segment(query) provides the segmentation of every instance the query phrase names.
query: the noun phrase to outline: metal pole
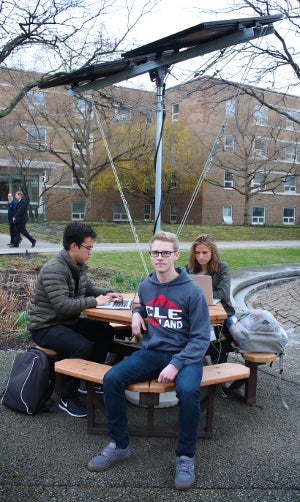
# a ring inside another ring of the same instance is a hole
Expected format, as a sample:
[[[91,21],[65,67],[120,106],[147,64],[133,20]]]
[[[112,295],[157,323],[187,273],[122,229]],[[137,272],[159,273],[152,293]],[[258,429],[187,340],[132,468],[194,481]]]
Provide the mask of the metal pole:
[[[159,231],[161,226],[161,217],[162,195],[161,183],[162,177],[162,130],[163,124],[164,102],[163,96],[164,86],[164,79],[166,75],[168,67],[160,67],[155,72],[155,78],[151,79],[156,81],[157,89],[157,98],[156,121],[156,152],[155,175],[155,232]]]

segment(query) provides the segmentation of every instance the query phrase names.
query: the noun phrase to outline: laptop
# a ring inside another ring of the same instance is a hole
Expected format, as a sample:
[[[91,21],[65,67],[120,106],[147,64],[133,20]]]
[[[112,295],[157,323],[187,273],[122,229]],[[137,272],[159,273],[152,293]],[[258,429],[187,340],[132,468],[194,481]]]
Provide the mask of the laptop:
[[[219,302],[220,302],[220,299],[214,299],[213,296],[212,277],[209,275],[204,275],[190,274],[191,279],[197,284],[201,287],[205,296],[208,306],[215,305]]]
[[[119,310],[129,310],[131,309],[137,295],[139,286],[140,285],[142,276],[141,277],[139,281],[133,298],[131,299],[123,299],[123,301],[116,301],[108,302],[105,304],[101,305],[97,305],[96,308],[108,309]]]
[[[97,305],[96,309],[97,308],[107,309],[124,310],[130,310],[134,301],[134,297],[133,299],[123,299],[123,301],[116,301],[108,302],[105,304],[101,305]]]

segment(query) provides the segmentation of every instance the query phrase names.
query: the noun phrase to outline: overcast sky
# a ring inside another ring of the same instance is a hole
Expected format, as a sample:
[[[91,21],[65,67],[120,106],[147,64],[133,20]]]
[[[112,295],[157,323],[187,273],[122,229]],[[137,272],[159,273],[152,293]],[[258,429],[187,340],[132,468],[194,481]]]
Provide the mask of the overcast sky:
[[[207,21],[212,21],[250,17],[256,17],[252,10],[243,10],[242,12],[230,11],[230,5],[236,5],[237,1],[229,0],[212,0],[208,2],[196,0],[160,0],[152,13],[148,14],[139,21],[126,40],[125,51],[138,47]],[[189,80],[206,65],[206,61],[211,60],[214,54],[210,53],[207,55],[191,59],[174,65],[166,80],[167,88]],[[231,68],[226,64],[222,71],[222,77],[239,82],[244,69],[249,62],[249,57],[242,57],[240,68],[235,58]],[[109,33],[116,32],[124,32],[126,25],[126,16],[113,15],[107,18],[105,23]],[[148,90],[155,90],[155,84],[150,81],[149,74],[140,77],[136,77],[120,84],[135,88],[144,88]],[[264,84],[271,89],[273,80]],[[135,0],[134,4],[138,5],[145,0]],[[209,74],[213,74],[216,69],[214,64]],[[276,38],[269,34],[265,39]],[[229,9],[230,13],[221,12]],[[250,71],[248,78],[252,75]]]

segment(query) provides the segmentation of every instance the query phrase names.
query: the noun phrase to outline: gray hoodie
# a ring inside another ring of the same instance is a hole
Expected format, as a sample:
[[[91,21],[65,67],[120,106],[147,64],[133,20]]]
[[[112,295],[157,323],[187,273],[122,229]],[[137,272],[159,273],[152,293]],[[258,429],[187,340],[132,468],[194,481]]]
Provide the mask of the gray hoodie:
[[[143,336],[143,348],[172,352],[174,356],[170,362],[179,370],[185,366],[202,360],[210,343],[210,322],[208,306],[201,288],[191,280],[185,269],[181,267],[175,267],[179,275],[173,280],[167,283],[159,282],[155,272],[151,273],[146,280],[141,283],[139,291],[140,306],[136,307],[133,312],[138,312],[144,318],[148,319],[147,331]]]

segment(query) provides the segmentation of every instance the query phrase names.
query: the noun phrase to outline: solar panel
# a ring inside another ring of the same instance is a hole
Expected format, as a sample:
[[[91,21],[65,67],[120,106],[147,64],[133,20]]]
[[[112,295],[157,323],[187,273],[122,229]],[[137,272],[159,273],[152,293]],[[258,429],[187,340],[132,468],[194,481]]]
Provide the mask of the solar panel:
[[[39,88],[48,88],[61,85],[69,85],[76,87],[88,82],[97,82],[97,88],[106,86],[153,70],[162,66],[169,66],[177,62],[181,61],[223,48],[250,40],[271,33],[272,23],[281,20],[280,15],[251,18],[237,19],[202,23],[179,32],[126,52],[122,54],[122,59],[85,66],[72,72],[45,76],[39,83]],[[248,34],[243,37],[244,32]]]

